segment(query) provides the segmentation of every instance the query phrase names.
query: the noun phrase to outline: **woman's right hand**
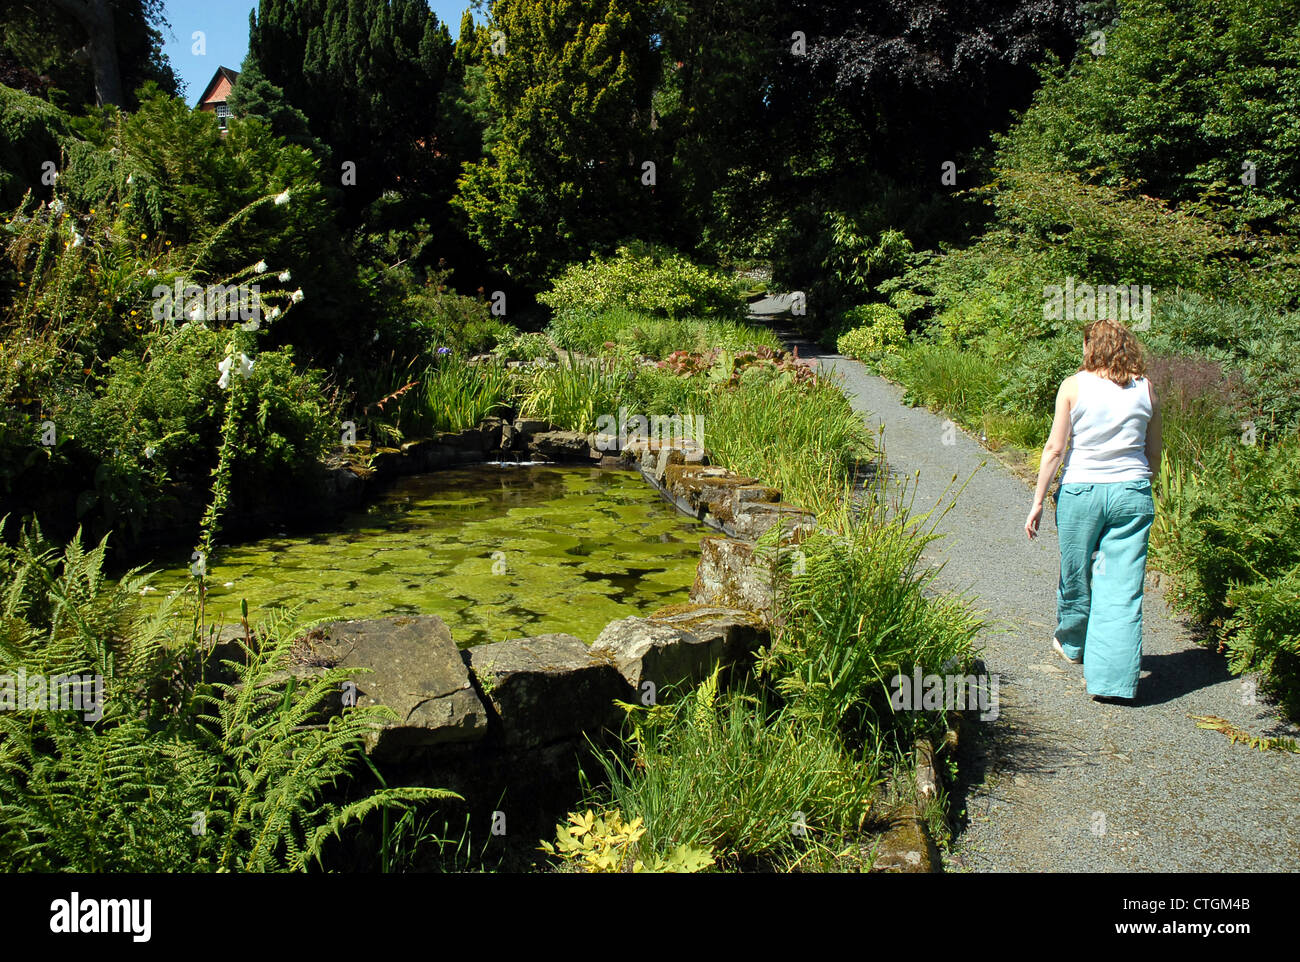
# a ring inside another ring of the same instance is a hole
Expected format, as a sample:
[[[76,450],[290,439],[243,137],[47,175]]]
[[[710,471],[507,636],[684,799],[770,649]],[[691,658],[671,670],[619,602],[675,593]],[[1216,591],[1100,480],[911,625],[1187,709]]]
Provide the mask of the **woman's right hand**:
[[[1038,527],[1043,513],[1044,505],[1042,501],[1035,501],[1026,520],[1024,528],[1028,537],[1031,542],[1037,535]]]

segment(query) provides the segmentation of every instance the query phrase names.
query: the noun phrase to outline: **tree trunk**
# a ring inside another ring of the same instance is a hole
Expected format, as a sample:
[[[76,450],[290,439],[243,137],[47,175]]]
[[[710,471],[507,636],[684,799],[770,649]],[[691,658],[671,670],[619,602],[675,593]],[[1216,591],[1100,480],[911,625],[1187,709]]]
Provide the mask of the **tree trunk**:
[[[52,0],[53,5],[75,18],[87,35],[87,50],[91,58],[96,96],[99,105],[112,104],[119,106],[123,104],[123,96],[112,5],[112,0]]]

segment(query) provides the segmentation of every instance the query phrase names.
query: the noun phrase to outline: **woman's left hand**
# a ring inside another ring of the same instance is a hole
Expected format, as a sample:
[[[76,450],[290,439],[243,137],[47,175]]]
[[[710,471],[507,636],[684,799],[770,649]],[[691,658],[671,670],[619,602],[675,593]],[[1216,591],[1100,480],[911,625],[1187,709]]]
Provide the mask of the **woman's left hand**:
[[[1031,541],[1036,537],[1044,506],[1042,502],[1036,502],[1031,509],[1027,517],[1024,528],[1028,537]]]

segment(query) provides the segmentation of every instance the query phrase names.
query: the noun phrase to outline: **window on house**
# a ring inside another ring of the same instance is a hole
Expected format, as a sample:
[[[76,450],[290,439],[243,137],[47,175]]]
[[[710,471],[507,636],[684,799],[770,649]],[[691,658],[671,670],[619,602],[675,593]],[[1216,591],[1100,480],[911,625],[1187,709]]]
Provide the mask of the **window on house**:
[[[218,119],[219,125],[224,130],[227,125],[227,119],[231,114],[230,108],[226,102],[220,102],[215,105],[215,112]]]

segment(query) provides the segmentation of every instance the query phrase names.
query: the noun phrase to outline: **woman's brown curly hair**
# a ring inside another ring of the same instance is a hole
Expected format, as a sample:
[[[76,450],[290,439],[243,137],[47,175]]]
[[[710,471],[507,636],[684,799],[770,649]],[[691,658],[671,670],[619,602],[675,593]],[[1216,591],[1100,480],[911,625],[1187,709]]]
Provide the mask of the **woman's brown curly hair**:
[[[1132,378],[1145,376],[1145,362],[1141,346],[1133,334],[1122,324],[1114,320],[1105,319],[1090,323],[1084,330],[1084,363],[1080,369],[1101,375],[1121,386],[1126,386]]]

